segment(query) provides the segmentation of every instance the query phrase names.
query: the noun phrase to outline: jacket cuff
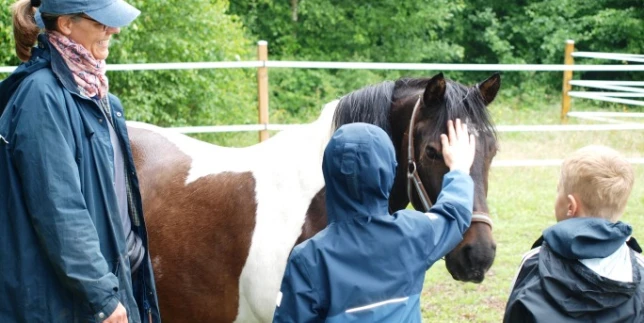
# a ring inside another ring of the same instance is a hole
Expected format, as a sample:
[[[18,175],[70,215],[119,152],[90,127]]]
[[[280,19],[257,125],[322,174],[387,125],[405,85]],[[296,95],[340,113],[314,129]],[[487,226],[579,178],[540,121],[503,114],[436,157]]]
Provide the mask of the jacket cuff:
[[[456,170],[452,170],[447,173],[446,175],[448,174],[452,176],[469,176],[471,175],[461,170],[457,169]]]
[[[115,311],[119,303],[119,302],[118,298],[114,296],[114,297],[110,298],[106,305],[95,314],[94,313],[94,317],[97,323],[103,322],[105,320]]]

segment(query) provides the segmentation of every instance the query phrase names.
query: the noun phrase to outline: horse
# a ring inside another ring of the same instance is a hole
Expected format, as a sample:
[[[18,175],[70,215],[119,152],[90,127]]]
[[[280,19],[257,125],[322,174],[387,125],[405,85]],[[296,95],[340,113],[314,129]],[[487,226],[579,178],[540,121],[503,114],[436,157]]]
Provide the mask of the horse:
[[[476,85],[468,87],[445,78],[442,73],[430,78],[403,78],[365,87],[325,105],[318,119],[309,124],[279,132],[267,141],[246,148],[233,148],[217,146],[188,137],[170,129],[129,121],[128,129],[140,186],[149,236],[149,246],[157,285],[160,307],[164,320],[171,322],[271,322],[276,300],[288,256],[295,245],[311,237],[326,226],[325,193],[321,168],[323,152],[334,130],[343,124],[354,122],[367,122],[382,127],[389,135],[396,150],[398,167],[390,198],[390,210],[404,209],[410,203],[418,210],[426,211],[439,195],[443,175],[449,171],[442,160],[439,134],[446,131],[447,120],[461,118],[477,137],[476,156],[470,173],[476,186],[473,221],[462,242],[445,257],[446,267],[455,280],[479,283],[493,263],[496,248],[486,202],[489,166],[497,150],[496,134],[486,106],[493,101],[500,87],[500,76],[496,74]]]

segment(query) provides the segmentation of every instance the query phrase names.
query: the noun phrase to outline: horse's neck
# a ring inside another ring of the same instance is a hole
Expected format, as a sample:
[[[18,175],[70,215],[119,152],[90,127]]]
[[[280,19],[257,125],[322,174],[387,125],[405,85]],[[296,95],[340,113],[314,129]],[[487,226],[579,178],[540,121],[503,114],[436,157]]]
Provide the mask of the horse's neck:
[[[333,132],[332,126],[333,117],[338,101],[337,99],[325,105],[319,117],[314,122],[283,131],[264,142],[247,148],[255,151],[255,149],[263,151],[272,156],[277,156],[276,152],[284,151],[285,155],[292,159],[304,159],[309,160],[313,159],[317,161],[315,164],[321,166],[324,151]],[[321,168],[315,170],[320,172]]]

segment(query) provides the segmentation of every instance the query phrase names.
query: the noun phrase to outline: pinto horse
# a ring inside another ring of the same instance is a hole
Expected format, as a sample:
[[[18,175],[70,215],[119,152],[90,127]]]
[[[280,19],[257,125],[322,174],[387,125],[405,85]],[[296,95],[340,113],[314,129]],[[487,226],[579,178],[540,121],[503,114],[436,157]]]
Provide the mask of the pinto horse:
[[[495,97],[500,86],[500,77],[496,74],[471,88],[437,75],[432,78],[409,78],[365,87],[326,105],[318,119],[310,124],[280,132],[266,142],[245,148],[225,148],[196,140],[171,130],[140,123],[129,123],[128,128],[142,194],[161,311],[166,322],[271,322],[276,299],[288,256],[294,246],[323,229],[327,223],[324,199],[325,193],[321,167],[323,151],[334,129],[345,123],[366,122],[380,126],[388,133],[397,151],[398,169],[390,199],[390,210],[404,209],[411,201],[414,208],[425,211],[438,197],[444,175],[448,170],[442,159],[439,135],[446,131],[446,120],[462,118],[477,137],[477,152],[471,172],[475,185],[474,219],[463,240],[445,259],[448,270],[455,280],[481,282],[494,259],[496,246],[492,236],[486,201],[489,167],[497,149],[495,132],[486,107]]]

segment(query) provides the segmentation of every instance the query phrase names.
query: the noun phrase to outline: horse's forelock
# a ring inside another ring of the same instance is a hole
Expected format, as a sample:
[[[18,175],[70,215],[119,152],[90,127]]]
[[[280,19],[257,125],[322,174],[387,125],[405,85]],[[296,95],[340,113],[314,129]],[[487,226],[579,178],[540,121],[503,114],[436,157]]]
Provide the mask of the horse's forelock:
[[[442,133],[445,133],[447,121],[459,118],[468,123],[469,129],[474,133],[478,135],[488,134],[496,138],[496,132],[484,100],[480,93],[476,87],[467,87],[454,81],[447,79],[444,100],[444,105],[439,108],[425,110],[425,115],[433,121],[431,123],[438,126],[432,128],[431,137],[437,140]],[[426,89],[428,78],[421,79],[402,79],[395,83],[397,88],[395,92],[397,97],[417,95]]]

